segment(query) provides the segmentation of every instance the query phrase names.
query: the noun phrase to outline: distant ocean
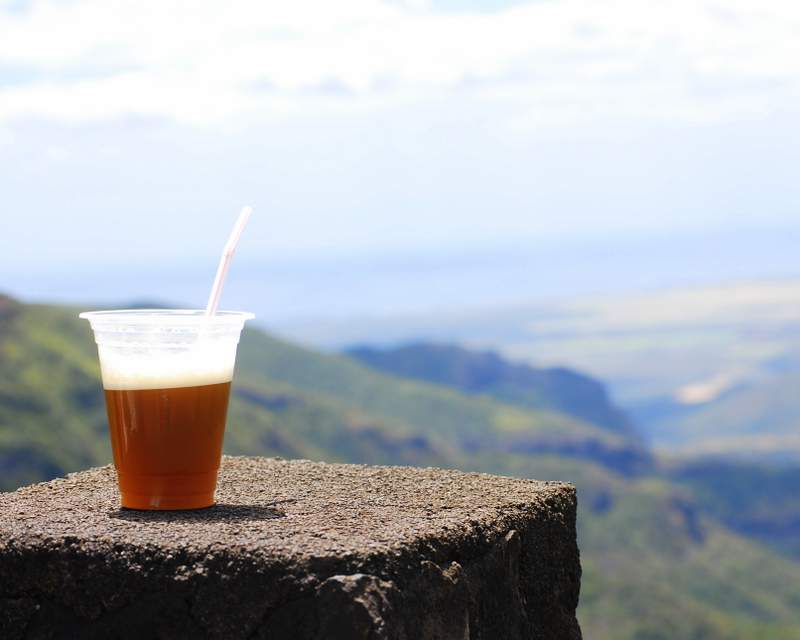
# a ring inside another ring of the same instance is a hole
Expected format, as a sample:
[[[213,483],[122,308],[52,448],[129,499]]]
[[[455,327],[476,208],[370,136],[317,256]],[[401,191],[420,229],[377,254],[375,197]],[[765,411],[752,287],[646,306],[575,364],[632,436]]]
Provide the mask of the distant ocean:
[[[800,224],[797,229],[735,230],[702,234],[575,240],[556,237],[505,246],[450,249],[445,251],[383,255],[304,256],[290,259],[257,261],[245,256],[236,257],[223,298],[223,307],[255,311],[260,325],[291,335],[294,328],[308,322],[354,318],[362,320],[466,310],[483,310],[571,297],[723,282],[732,280],[800,276]],[[71,267],[48,272],[28,273],[0,272],[0,290],[30,301],[54,301],[76,303],[88,306],[148,301],[196,307],[203,305],[214,272],[216,256],[204,264],[166,263],[155,268],[151,265],[101,265],[95,268]]]

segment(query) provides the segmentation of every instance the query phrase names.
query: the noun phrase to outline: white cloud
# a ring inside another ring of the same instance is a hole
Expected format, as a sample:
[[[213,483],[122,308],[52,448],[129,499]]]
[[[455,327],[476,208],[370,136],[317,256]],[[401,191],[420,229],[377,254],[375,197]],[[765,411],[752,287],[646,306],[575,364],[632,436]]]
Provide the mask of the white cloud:
[[[602,116],[711,121],[759,115],[797,101],[800,72],[800,4],[792,2],[677,0],[668,3],[638,0],[572,0],[532,3],[489,14],[439,14],[426,2],[387,2],[359,0],[271,2],[251,0],[181,2],[177,0],[84,0],[66,3],[53,0],[33,0],[24,11],[0,12],[0,122],[35,116],[66,122],[96,121],[128,116],[158,116],[191,125],[227,125],[298,113],[368,110],[387,105],[445,98],[498,103],[514,113],[509,122],[519,128]],[[5,69],[14,81],[1,81]]]

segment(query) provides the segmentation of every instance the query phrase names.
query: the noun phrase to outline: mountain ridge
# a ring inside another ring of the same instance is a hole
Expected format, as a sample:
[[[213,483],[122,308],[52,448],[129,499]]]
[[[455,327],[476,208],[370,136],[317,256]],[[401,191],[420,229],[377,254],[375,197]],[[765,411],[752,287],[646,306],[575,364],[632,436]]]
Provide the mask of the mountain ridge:
[[[498,400],[521,406],[537,409],[555,409],[634,439],[639,437],[629,417],[620,409],[611,403],[607,389],[601,382],[566,367],[536,368],[524,362],[511,362],[492,351],[474,351],[448,343],[411,342],[393,347],[377,348],[359,344],[346,349],[344,353],[375,369],[396,375],[450,386],[470,395],[484,393]]]

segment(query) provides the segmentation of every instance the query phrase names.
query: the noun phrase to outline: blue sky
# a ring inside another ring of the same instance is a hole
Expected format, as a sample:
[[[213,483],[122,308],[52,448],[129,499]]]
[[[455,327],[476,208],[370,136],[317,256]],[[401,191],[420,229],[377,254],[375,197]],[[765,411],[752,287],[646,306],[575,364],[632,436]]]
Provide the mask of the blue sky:
[[[798,222],[800,146],[800,4],[789,2],[678,0],[670,3],[629,0],[499,2],[340,0],[336,2],[210,2],[137,2],[93,0],[0,2],[0,288],[14,288],[19,273],[41,277],[98,264],[104,268],[171,267],[213,262],[240,205],[250,203],[256,212],[241,249],[245,263],[277,258],[460,252],[475,247],[535,248],[540,240],[664,236],[734,229],[790,228]]]

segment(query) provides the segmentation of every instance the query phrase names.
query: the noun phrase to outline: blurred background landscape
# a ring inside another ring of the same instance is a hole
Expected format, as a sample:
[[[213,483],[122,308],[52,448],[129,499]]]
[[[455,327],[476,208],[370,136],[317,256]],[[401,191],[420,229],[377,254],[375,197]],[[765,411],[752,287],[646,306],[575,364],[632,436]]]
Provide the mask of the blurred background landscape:
[[[77,311],[103,307],[204,305],[224,238],[241,204],[256,209],[233,265],[221,304],[258,314],[242,341],[226,440],[226,452],[377,464],[433,465],[576,483],[579,497],[579,543],[584,573],[578,615],[587,639],[800,639],[800,184],[795,177],[800,155],[800,7],[790,2],[696,2],[448,0],[293,2],[180,3],[0,0],[0,491],[111,461],[95,346]]]

